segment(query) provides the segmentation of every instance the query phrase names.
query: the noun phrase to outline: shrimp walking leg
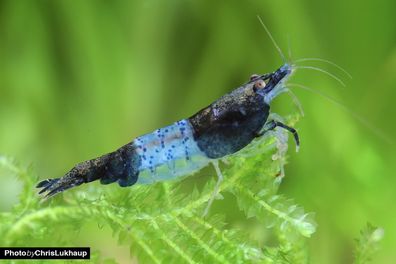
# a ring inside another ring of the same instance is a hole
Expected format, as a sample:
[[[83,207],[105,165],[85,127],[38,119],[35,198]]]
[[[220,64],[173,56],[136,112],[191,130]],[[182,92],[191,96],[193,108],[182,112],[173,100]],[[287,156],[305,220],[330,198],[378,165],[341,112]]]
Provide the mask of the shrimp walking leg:
[[[273,130],[277,127],[280,127],[287,130],[293,134],[296,145],[296,152],[298,152],[299,148],[300,141],[299,140],[299,136],[296,130],[293,128],[279,121],[272,120],[265,125],[265,129],[257,135],[257,137],[261,137],[263,135],[267,132]]]
[[[204,211],[203,216],[204,217],[206,216],[216,196],[219,192],[220,185],[223,180],[223,176],[218,164],[218,162],[219,161],[215,160],[211,162],[213,165],[215,169],[217,176],[217,182],[215,186],[215,188],[212,194]]]

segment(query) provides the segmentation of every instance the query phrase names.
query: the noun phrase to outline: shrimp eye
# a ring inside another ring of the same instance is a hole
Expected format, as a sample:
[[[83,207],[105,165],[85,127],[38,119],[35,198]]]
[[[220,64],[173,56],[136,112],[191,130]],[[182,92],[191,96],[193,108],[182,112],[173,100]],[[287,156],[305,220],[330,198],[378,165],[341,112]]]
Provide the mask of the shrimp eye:
[[[261,89],[265,87],[266,85],[266,84],[263,80],[259,79],[261,80],[257,80],[254,85],[255,88],[257,89]]]
[[[252,81],[258,78],[260,76],[256,74],[252,74],[250,77],[250,81]]]

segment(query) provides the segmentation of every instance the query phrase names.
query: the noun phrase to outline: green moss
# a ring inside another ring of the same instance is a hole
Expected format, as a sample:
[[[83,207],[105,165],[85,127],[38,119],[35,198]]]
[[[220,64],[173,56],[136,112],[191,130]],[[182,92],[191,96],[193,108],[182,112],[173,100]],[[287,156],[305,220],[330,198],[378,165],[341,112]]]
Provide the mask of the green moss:
[[[316,226],[311,213],[305,213],[303,209],[277,192],[282,179],[281,172],[286,161],[285,153],[288,134],[277,130],[276,137],[269,135],[257,142],[250,148],[241,152],[227,160],[227,165],[222,166],[225,178],[220,187],[222,193],[230,193],[234,195],[239,208],[244,214],[245,220],[251,218],[264,227],[273,241],[268,240],[262,245],[249,234],[249,228],[226,224],[227,215],[223,212],[217,212],[214,207],[208,217],[202,219],[201,215],[212,193],[215,182],[215,176],[200,190],[195,187],[193,192],[187,193],[181,188],[185,181],[179,181],[160,183],[149,186],[134,186],[130,188],[121,188],[115,186],[109,188],[99,185],[88,188],[77,188],[44,202],[37,196],[34,185],[37,180],[29,171],[20,168],[10,158],[0,157],[0,165],[18,176],[24,187],[19,200],[11,212],[0,213],[0,228],[1,246],[31,246],[44,244],[73,246],[74,242],[71,236],[59,236],[59,230],[66,228],[77,231],[86,224],[93,221],[99,226],[97,232],[102,232],[100,226],[109,226],[120,244],[130,246],[131,258],[137,258],[140,263],[262,263],[308,263],[310,259],[305,240],[315,232]],[[368,235],[360,244],[356,263],[364,263],[372,243],[372,235]],[[99,252],[93,257],[92,262],[102,262]]]

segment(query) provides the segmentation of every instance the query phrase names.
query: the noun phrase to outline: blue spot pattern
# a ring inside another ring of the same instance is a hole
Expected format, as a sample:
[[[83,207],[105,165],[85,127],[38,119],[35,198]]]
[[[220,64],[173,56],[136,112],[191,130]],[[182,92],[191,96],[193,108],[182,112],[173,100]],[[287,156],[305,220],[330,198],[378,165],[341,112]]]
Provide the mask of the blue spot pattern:
[[[150,183],[163,180],[171,179],[195,172],[208,164],[209,160],[203,152],[198,147],[192,136],[192,128],[188,120],[181,120],[169,126],[155,130],[154,132],[144,135],[135,139],[134,143],[137,147],[136,151],[141,158],[141,164],[139,168],[140,174],[139,173],[138,183]],[[167,169],[160,172],[158,170],[159,167],[164,167],[164,164]],[[146,177],[140,177],[141,174],[150,175]]]

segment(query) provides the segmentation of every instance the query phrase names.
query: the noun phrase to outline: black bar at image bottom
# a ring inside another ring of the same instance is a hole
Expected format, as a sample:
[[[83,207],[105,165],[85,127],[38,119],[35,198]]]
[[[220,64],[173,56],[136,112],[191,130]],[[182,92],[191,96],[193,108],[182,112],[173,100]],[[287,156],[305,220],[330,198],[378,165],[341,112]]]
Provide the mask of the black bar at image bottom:
[[[59,248],[55,247],[0,247],[0,259],[90,259],[90,247],[60,247]]]

